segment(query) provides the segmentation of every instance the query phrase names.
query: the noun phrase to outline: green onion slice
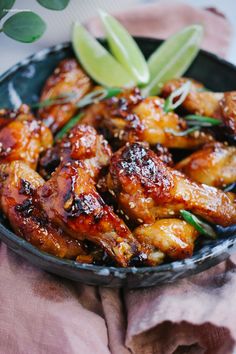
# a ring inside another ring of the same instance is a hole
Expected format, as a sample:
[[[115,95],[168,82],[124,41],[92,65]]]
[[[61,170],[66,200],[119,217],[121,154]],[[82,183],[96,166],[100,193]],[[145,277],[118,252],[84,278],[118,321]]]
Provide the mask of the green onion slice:
[[[180,106],[183,103],[190,91],[191,86],[191,82],[189,81],[188,81],[185,83],[180,87],[172,92],[169,97],[165,100],[164,109],[165,112],[168,112],[173,110]],[[176,101],[174,100],[177,98],[178,98]]]
[[[195,131],[199,131],[200,130],[200,126],[195,126],[191,128],[180,132],[174,131],[176,130],[166,128],[165,131],[167,133],[169,133],[175,136],[179,136],[180,137],[188,135]]]
[[[205,236],[207,236],[214,239],[218,236],[217,235],[213,228],[207,223],[203,221],[199,218],[190,212],[185,210],[180,210],[180,213],[184,220],[191,225],[201,234]]]
[[[82,108],[88,105],[95,103],[97,103],[104,99],[110,98],[117,95],[122,92],[122,89],[113,87],[109,88],[103,88],[96,90],[93,91],[86,95],[77,103],[77,107],[80,108]]]
[[[82,98],[80,100],[77,104],[77,108],[81,108],[91,104],[96,103],[104,99],[110,98],[117,95],[122,92],[122,89],[114,87],[110,87],[112,88],[102,88],[91,92],[86,95]],[[41,108],[57,104],[63,104],[71,102],[71,100],[77,99],[79,95],[75,92],[69,92],[53,97],[55,98],[48,99],[31,105],[32,108]]]
[[[55,137],[55,141],[61,140],[64,136],[65,135],[79,122],[82,117],[82,115],[84,114],[80,113],[79,114],[70,119],[66,125],[57,133]]]
[[[234,192],[235,194],[236,190],[236,182],[232,182],[234,183],[229,184],[223,189],[225,193],[226,192]]]
[[[77,97],[77,93],[75,92],[69,92],[53,97],[54,98],[43,100],[45,101],[35,103],[31,105],[31,108],[42,108],[53,105],[58,104],[63,104],[71,102],[71,100],[76,99]]]
[[[194,125],[198,124],[200,126],[207,127],[220,125],[222,122],[219,120],[218,119],[206,116],[196,115],[188,115],[183,118],[188,121],[188,125]]]

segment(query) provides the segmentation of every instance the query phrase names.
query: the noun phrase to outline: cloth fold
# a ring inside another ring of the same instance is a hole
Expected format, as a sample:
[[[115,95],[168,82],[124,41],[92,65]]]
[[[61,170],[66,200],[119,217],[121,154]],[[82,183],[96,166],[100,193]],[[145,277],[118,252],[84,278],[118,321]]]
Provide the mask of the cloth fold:
[[[231,354],[236,340],[236,262],[236,256],[203,273],[175,283],[147,289],[134,290],[95,288],[56,277],[35,268],[7,248],[4,244],[0,242],[0,354],[85,354],[188,354]],[[118,19],[123,23],[132,34],[164,38],[185,26],[194,23],[203,23],[205,30],[205,38],[202,47],[224,56],[227,52],[231,34],[231,27],[226,19],[208,11],[194,8],[188,5],[168,1],[140,7],[117,15]],[[97,36],[102,35],[100,23],[96,18],[86,23],[91,32]]]

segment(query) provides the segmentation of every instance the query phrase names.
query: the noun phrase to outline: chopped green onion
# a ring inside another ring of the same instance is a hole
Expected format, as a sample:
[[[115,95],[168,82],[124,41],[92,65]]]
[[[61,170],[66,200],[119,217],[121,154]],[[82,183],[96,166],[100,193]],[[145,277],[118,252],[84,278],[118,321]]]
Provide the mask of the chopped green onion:
[[[195,126],[191,128],[180,132],[174,131],[176,130],[166,128],[165,131],[167,133],[169,133],[175,136],[179,136],[180,137],[188,135],[195,131],[199,131],[200,130],[200,126]]]
[[[110,98],[117,95],[122,92],[122,89],[114,87],[110,87],[112,88],[103,88],[93,91],[86,95],[82,98],[80,100],[77,104],[77,107],[80,108],[84,107],[93,103],[95,103],[104,99]],[[41,108],[57,104],[63,104],[71,102],[72,99],[76,99],[78,97],[78,93],[74,92],[69,92],[54,97],[54,98],[44,100],[44,101],[36,103],[30,106],[33,108]]]
[[[96,103],[104,99],[110,98],[117,95],[121,92],[122,92],[122,89],[113,87],[111,88],[103,88],[93,91],[86,95],[78,102],[77,106],[78,108],[82,108],[86,106],[91,104]]]
[[[180,213],[184,220],[191,225],[201,234],[209,237],[214,239],[218,236],[217,235],[213,228],[207,223],[203,221],[199,218],[190,212],[185,210],[180,210]]]
[[[236,182],[234,182],[228,185],[224,188],[224,192],[234,192],[235,194],[236,190]]]
[[[188,121],[188,125],[194,125],[198,124],[199,126],[203,126],[207,127],[219,125],[222,123],[220,120],[210,117],[206,116],[196,115],[188,115],[183,118]]]
[[[69,92],[53,97],[55,98],[47,99],[41,102],[37,102],[37,103],[31,105],[31,108],[42,108],[53,105],[58,104],[62,104],[69,103],[71,100],[76,98],[77,96],[78,95],[74,92]]]
[[[65,135],[78,123],[81,118],[83,114],[81,113],[79,113],[79,114],[70,119],[66,125],[57,133],[55,137],[55,141],[61,140],[63,137]]]
[[[177,89],[173,91],[170,95],[165,101],[164,107],[164,111],[167,112],[171,111],[175,109],[181,105],[183,103],[187,96],[190,91],[191,86],[191,82],[189,81],[187,81],[187,82]],[[175,102],[173,101],[177,98],[178,98]]]

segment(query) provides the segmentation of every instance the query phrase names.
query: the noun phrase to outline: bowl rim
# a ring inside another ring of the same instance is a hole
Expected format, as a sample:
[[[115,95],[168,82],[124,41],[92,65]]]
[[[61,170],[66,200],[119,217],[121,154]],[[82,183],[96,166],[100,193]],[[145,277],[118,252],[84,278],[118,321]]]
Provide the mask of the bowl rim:
[[[4,243],[5,243],[1,236],[2,235],[16,246],[27,251],[38,258],[42,258],[49,263],[53,263],[55,265],[62,266],[76,270],[86,270],[98,273],[107,269],[110,274],[114,274],[121,273],[125,274],[136,273],[160,273],[177,270],[179,271],[186,270],[186,267],[195,268],[200,263],[205,263],[209,258],[212,259],[217,257],[229,248],[233,247],[236,242],[236,234],[220,240],[221,242],[214,246],[211,245],[209,249],[203,254],[198,254],[198,252],[191,257],[182,260],[165,263],[156,266],[140,267],[131,266],[126,268],[110,266],[89,264],[76,262],[76,261],[55,256],[40,250],[24,239],[22,239],[0,222],[0,237]],[[26,66],[33,61],[40,61],[49,55],[62,50],[72,48],[72,44],[68,41],[45,48],[34,53],[15,64],[3,73],[0,76],[0,82],[10,77],[18,70]],[[236,66],[216,54],[201,49],[199,52],[213,61],[217,61],[221,64],[236,72]],[[151,42],[159,44],[163,42],[163,39],[138,36],[134,36],[134,40],[141,41]],[[102,38],[98,38],[103,44],[107,41]]]

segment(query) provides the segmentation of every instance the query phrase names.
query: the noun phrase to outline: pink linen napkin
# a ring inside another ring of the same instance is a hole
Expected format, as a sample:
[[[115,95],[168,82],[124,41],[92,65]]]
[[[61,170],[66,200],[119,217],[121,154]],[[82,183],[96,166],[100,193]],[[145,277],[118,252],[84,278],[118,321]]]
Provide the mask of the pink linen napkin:
[[[202,24],[204,28],[204,37],[202,45],[202,48],[215,53],[224,57],[227,55],[227,51],[231,40],[232,30],[230,23],[221,15],[214,13],[214,9],[208,10],[193,7],[187,4],[163,0],[155,4],[141,5],[133,9],[127,10],[127,11],[115,14],[115,16],[127,29],[133,35],[156,38],[166,38],[182,28],[189,25],[196,24]],[[94,36],[98,37],[102,37],[104,33],[101,23],[98,17],[96,17],[87,22],[87,27]]]
[[[0,354],[111,354],[228,354],[233,353],[236,337],[236,256],[205,272],[187,279],[181,280],[176,283],[146,289],[132,290],[97,288],[62,279],[37,269],[9,250],[0,242]],[[180,4],[168,4],[163,2],[153,5],[144,6],[117,16],[133,34],[164,38],[178,29],[190,23],[203,23],[205,27],[205,36],[204,47],[225,56],[230,41],[231,25],[223,18],[207,11]],[[88,23],[89,29],[96,35],[101,34],[98,20],[94,20]]]

